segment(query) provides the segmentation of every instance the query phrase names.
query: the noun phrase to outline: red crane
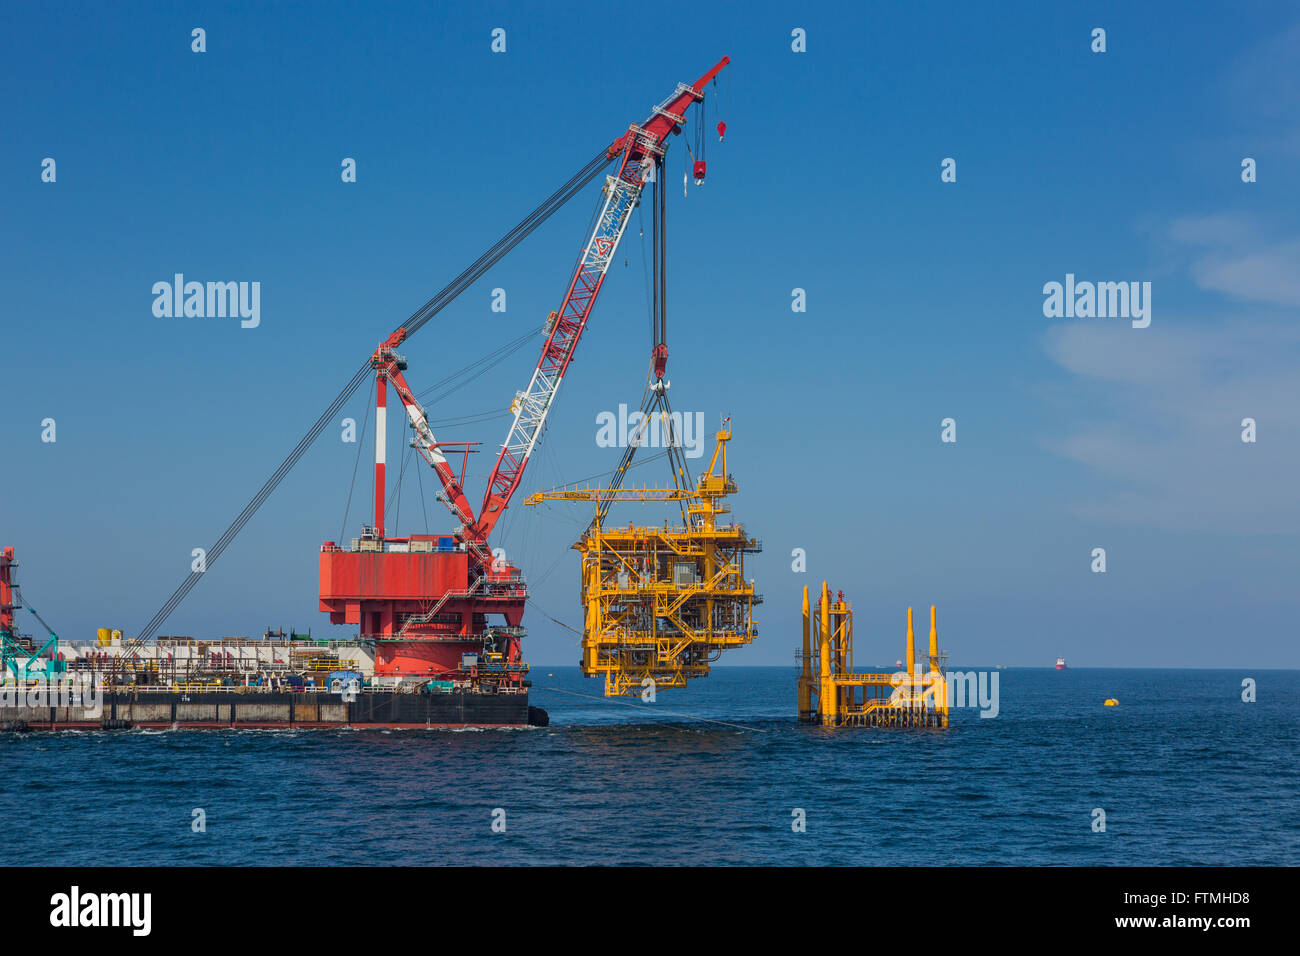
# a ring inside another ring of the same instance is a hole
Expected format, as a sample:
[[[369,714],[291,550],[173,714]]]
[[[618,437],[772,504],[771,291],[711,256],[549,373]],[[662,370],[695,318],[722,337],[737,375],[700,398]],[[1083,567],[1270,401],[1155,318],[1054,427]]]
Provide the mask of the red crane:
[[[4,547],[0,552],[0,635],[11,637],[16,636],[15,610],[18,606],[15,594],[15,584],[13,578],[13,569],[17,566],[14,547]]]
[[[618,167],[606,180],[594,228],[585,243],[560,308],[551,315],[539,361],[528,384],[512,402],[513,421],[489,479],[479,511],[475,513],[458,478],[404,376],[407,361],[396,351],[408,335],[405,327],[394,332],[370,357],[377,384],[374,523],[348,548],[326,541],[320,555],[320,606],[335,624],[357,624],[362,638],[376,641],[376,676],[463,677],[511,690],[521,686],[527,669],[520,650],[521,622],[527,590],[519,569],[493,556],[487,541],[521,481],[632,214],[647,183],[654,180],[662,197],[662,167],[668,135],[680,133],[688,107],[703,100],[706,86],[730,61],[725,57],[692,85],[681,84],[641,125],[632,125],[606,149],[604,159]],[[458,522],[451,535],[388,536],[384,519],[387,385],[392,384],[414,432],[413,447],[439,477],[442,499]],[[662,378],[666,347],[657,340],[653,359],[656,375]],[[505,625],[489,626],[488,615],[501,615]]]

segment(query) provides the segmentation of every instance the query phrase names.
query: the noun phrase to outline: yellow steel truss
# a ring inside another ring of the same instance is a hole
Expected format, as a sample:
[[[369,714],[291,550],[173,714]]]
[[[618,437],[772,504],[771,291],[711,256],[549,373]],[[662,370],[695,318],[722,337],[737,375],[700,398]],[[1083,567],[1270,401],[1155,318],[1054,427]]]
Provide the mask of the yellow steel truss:
[[[705,676],[724,650],[752,643],[757,633],[752,610],[762,600],[744,574],[744,557],[762,548],[740,525],[720,523],[720,516],[730,513],[723,500],[738,489],[727,471],[727,443],[732,435],[728,429],[717,432],[717,445],[708,471],[700,476],[694,488],[565,488],[535,494],[526,501],[531,506],[546,500],[613,502],[684,502],[685,525],[603,527],[598,517],[574,546],[581,554],[581,596],[585,614],[581,665],[585,676],[604,675],[606,696],[644,695],[647,690],[684,686],[689,678]]]
[[[803,639],[798,686],[798,714],[801,721],[829,726],[852,725],[857,726],[948,727],[947,678],[937,644],[936,609],[932,605],[928,672],[917,671],[912,609],[908,609],[904,670],[894,673],[855,673],[853,667],[853,610],[840,591],[833,601],[827,583],[823,582],[820,603],[812,609],[807,586],[803,594]]]

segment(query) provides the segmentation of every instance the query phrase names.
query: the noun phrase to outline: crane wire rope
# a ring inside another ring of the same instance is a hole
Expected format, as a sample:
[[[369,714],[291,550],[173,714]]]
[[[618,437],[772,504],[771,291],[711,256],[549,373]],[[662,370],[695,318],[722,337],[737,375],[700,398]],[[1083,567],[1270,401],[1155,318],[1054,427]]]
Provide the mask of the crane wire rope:
[[[355,487],[357,475],[370,419],[370,402],[363,402],[365,409],[362,431],[358,445],[356,460],[354,464],[354,469],[340,532],[339,541],[343,541],[345,537],[348,518],[350,514],[350,507]]]
[[[443,379],[429,386],[414,396],[419,400],[442,389],[444,393],[428,399],[428,404],[438,401],[482,375],[528,343],[532,339],[544,331],[544,326],[538,326],[460,369]],[[451,385],[456,379],[469,375],[464,381]]]

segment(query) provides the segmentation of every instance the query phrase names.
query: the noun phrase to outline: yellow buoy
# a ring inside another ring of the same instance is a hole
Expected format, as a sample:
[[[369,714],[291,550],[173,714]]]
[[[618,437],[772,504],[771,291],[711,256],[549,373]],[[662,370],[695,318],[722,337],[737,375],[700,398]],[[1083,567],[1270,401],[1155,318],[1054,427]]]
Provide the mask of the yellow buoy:
[[[1109,698],[1104,701],[1104,706],[1119,706],[1119,701],[1115,698]]]

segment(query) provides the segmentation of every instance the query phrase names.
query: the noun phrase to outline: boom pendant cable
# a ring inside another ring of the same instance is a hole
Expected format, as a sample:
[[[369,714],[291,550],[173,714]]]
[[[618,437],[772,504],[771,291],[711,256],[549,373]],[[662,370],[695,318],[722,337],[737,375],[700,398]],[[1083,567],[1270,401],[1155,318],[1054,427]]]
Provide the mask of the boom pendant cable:
[[[361,434],[358,446],[357,456],[350,486],[339,538],[340,542],[345,539],[348,519],[350,515],[350,507],[356,483],[356,478],[360,463],[362,450],[367,446],[365,441],[370,417],[370,403],[366,401]]]

